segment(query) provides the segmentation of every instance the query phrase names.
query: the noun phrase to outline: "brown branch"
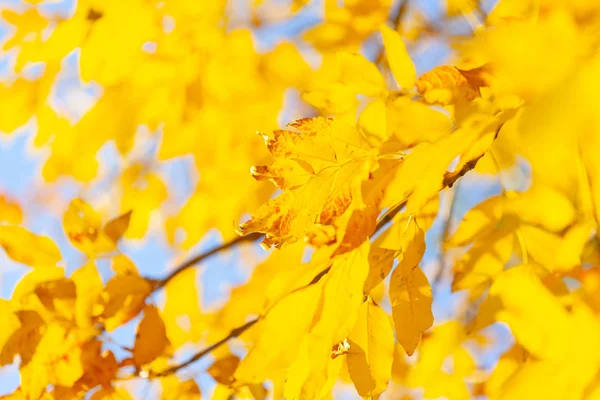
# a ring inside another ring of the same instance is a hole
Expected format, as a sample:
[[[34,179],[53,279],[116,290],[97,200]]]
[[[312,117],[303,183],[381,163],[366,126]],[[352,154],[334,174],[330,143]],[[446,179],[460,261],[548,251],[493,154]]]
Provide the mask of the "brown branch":
[[[207,347],[194,355],[183,363],[171,367],[158,373],[150,374],[149,378],[162,377],[167,376],[175,373],[181,369],[186,367],[207,355],[230,340],[238,337],[259,321],[259,318],[255,318],[241,326],[234,329],[226,336],[217,342]]]
[[[239,244],[245,242],[252,242],[257,241],[263,237],[263,233],[251,233],[245,236],[240,236],[228,242],[213,248],[206,252],[193,257],[184,262],[180,265],[176,267],[173,271],[163,278],[158,280],[153,280],[153,291],[163,288],[168,282],[187,269],[222,251],[226,250]]]

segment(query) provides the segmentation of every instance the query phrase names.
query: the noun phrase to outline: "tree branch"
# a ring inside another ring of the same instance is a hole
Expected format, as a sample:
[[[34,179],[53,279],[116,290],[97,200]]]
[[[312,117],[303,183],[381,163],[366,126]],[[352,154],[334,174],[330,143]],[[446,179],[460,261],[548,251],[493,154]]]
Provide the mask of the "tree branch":
[[[162,279],[153,281],[153,291],[163,288],[168,282],[187,269],[222,251],[226,250],[239,244],[245,242],[251,242],[259,240],[263,237],[263,233],[252,233],[245,236],[239,236],[232,240],[219,246],[215,247],[208,251],[191,258],[184,262]]]
[[[181,369],[186,367],[202,358],[224,344],[231,339],[238,337],[259,321],[259,318],[255,318],[241,326],[234,329],[226,336],[217,342],[207,347],[194,355],[183,363],[171,367],[163,371],[154,374],[150,374],[150,378],[167,376],[175,373]]]

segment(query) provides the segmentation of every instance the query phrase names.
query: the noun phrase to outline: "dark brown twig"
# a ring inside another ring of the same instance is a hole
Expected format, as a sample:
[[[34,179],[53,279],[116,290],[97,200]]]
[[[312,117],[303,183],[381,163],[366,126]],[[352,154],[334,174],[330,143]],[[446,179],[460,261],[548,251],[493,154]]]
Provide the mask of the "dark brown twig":
[[[173,366],[163,371],[154,374],[150,374],[150,378],[157,377],[164,377],[175,373],[181,369],[186,367],[202,358],[227,342],[231,339],[238,337],[259,321],[259,318],[255,318],[241,326],[234,329],[225,337],[200,351],[184,362]]]
[[[251,233],[245,236],[240,236],[230,241],[189,259],[177,267],[165,277],[159,280],[154,281],[153,291],[163,288],[168,282],[187,269],[222,251],[226,250],[239,244],[245,242],[252,242],[257,241],[263,237],[263,233]]]

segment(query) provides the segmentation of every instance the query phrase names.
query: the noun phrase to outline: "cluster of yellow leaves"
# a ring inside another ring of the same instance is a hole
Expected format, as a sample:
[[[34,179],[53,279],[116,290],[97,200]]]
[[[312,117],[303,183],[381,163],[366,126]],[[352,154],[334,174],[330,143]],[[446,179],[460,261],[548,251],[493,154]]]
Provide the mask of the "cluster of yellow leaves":
[[[171,356],[189,342],[207,339],[215,359],[207,371],[217,384],[213,398],[266,398],[268,386],[274,399],[328,399],[339,380],[351,382],[361,398],[411,398],[419,389],[425,398],[467,399],[481,394],[492,399],[595,399],[600,397],[600,233],[600,122],[596,108],[600,100],[600,6],[595,0],[501,0],[487,16],[477,1],[446,1],[446,17],[482,18],[473,33],[454,44],[456,60],[419,75],[399,27],[407,4],[398,5],[395,27],[388,27],[392,1],[324,1],[324,20],[302,36],[322,54],[321,66],[313,72],[292,44],[284,43],[261,55],[255,51],[250,30],[227,28],[226,2],[79,1],[71,18],[50,22],[35,6],[20,12],[4,10],[1,17],[15,27],[3,49],[18,48],[15,67],[18,74],[30,62],[46,62],[45,74],[35,82],[20,77],[0,88],[0,99],[8,105],[0,114],[0,129],[10,132],[35,115],[39,126],[35,144],[52,148],[42,173],[49,182],[65,174],[87,182],[98,176],[97,150],[112,141],[127,164],[119,173],[119,216],[107,221],[84,200],[74,199],[62,218],[67,239],[88,259],[66,278],[61,252],[52,240],[21,227],[23,215],[16,202],[0,197],[0,245],[10,259],[33,268],[18,284],[10,300],[0,302],[0,365],[19,361],[21,383],[15,398],[129,398],[117,380],[135,376],[160,379],[163,398],[200,398],[196,382],[179,378]],[[201,178],[184,207],[166,220],[167,237],[175,244],[178,229],[187,233],[182,246],[191,247],[212,226],[231,236],[231,223],[247,210],[255,211],[237,230],[243,235],[263,233],[263,247],[276,249],[252,274],[248,282],[234,289],[228,303],[212,314],[201,313],[194,272],[187,270],[166,283],[166,303],[160,310],[150,297],[161,285],[143,277],[118,247],[123,236],[142,238],[152,216],[170,196],[154,163],[127,160],[137,146],[134,134],[141,124],[150,130],[160,161],[191,154]],[[473,169],[494,174],[502,191],[469,210],[449,237],[443,236],[444,255],[459,254],[448,273],[452,292],[467,291],[462,310],[451,310],[454,320],[434,321],[434,283],[423,261],[434,220],[441,211],[440,197]],[[46,103],[62,59],[78,47],[82,80],[101,84],[103,95],[79,121],[70,121]],[[490,340],[483,329],[497,323],[507,325],[516,342],[492,368],[480,367],[472,343]],[[321,116],[299,119],[278,130],[275,122],[288,86],[295,86]],[[133,347],[119,360],[103,341],[104,335],[132,321],[138,324]],[[506,170],[522,160],[531,166],[531,185],[521,192],[506,186]],[[366,40],[375,38],[382,54],[373,62],[358,52]],[[223,344],[236,337],[248,348],[241,358]],[[112,259],[112,273],[100,273],[98,258]],[[264,144],[247,130],[263,132]]]
[[[168,4],[158,1],[137,1],[132,2],[83,0],[78,2],[72,15],[66,18],[47,14],[42,8],[31,4],[24,10],[2,10],[1,18],[12,30],[3,45],[4,50],[16,49],[15,79],[0,83],[0,131],[11,132],[32,118],[36,118],[38,129],[35,145],[49,147],[51,152],[42,170],[45,180],[52,182],[64,176],[72,176],[83,182],[91,181],[101,174],[96,152],[112,141],[124,160],[122,174],[121,210],[129,209],[134,201],[140,210],[132,223],[130,236],[141,237],[147,230],[149,210],[158,211],[168,197],[163,179],[154,172],[156,165],[140,165],[130,157],[134,150],[151,146],[158,147],[155,163],[176,157],[192,155],[201,177],[195,192],[181,210],[172,208],[163,210],[169,237],[175,243],[175,232],[180,228],[186,232],[184,247],[192,247],[209,228],[216,226],[231,236],[231,222],[266,198],[269,194],[257,187],[247,175],[247,166],[259,162],[264,155],[260,140],[247,132],[276,129],[277,116],[282,107],[284,91],[289,85],[301,85],[310,69],[292,44],[282,43],[266,54],[257,54],[249,29],[235,29],[231,32],[220,23],[226,8],[226,0],[206,2],[180,1]],[[69,118],[51,103],[52,86],[60,81],[61,61],[74,50],[79,50],[79,68],[83,82],[93,82],[102,86],[103,91],[99,98],[79,120]],[[21,77],[23,69],[33,63],[45,63],[44,72],[38,80],[29,80]],[[250,194],[246,199],[227,195],[227,184],[233,185]],[[141,125],[150,130],[152,136],[143,143],[134,139]],[[207,208],[214,209],[214,213],[204,213]]]
[[[252,308],[263,315],[248,356],[242,360],[235,376],[237,382],[260,382],[270,377],[286,398],[324,398],[342,369],[337,360],[344,357],[349,375],[361,397],[376,398],[385,390],[394,370],[394,349],[389,317],[378,317],[382,312],[369,293],[390,273],[388,297],[396,338],[406,354],[396,362],[405,366],[397,381],[409,388],[424,387],[426,398],[446,397],[460,399],[483,393],[493,398],[594,398],[599,367],[597,303],[593,299],[598,265],[598,164],[591,154],[598,151],[597,118],[591,108],[597,103],[597,20],[582,19],[581,9],[598,10],[591,2],[532,5],[530,15],[514,5],[515,16],[496,22],[499,14],[510,10],[505,1],[490,16],[490,26],[459,46],[460,65],[438,67],[418,78],[401,38],[387,27],[380,28],[389,68],[401,91],[389,90],[378,68],[359,54],[343,53],[325,59],[304,99],[336,119],[299,120],[290,125],[299,131],[277,131],[266,143],[274,158],[272,165],[253,168],[254,178],[271,180],[283,192],[260,208],[239,230],[266,233],[263,245],[279,247],[302,239],[331,257],[308,285],[299,285],[273,306]],[[516,155],[524,156],[532,166],[533,184],[525,193],[502,188],[502,195],[490,198],[468,212],[455,233],[444,243],[446,248],[471,245],[453,267],[453,291],[469,290],[468,307],[479,307],[479,314],[465,327],[456,322],[438,325],[419,343],[433,323],[431,286],[419,266],[426,246],[420,216],[439,190],[452,185],[485,156],[499,174],[516,160]],[[488,373],[478,375],[474,358],[462,343],[479,337],[482,328],[499,321],[508,324],[524,356],[506,366],[502,360],[486,384]],[[353,173],[349,179],[321,180],[332,168],[334,175],[363,154],[374,157],[367,170]],[[367,239],[375,232],[376,218],[401,205],[405,208],[370,246],[369,256],[365,257]],[[349,253],[355,262],[343,288],[328,286]],[[346,126],[346,148],[331,152],[331,126]],[[362,282],[363,305],[359,307],[347,302],[356,278]],[[349,185],[351,195],[330,213],[327,205],[337,197],[341,183]],[[338,297],[338,313],[344,313],[343,323],[327,311],[329,296]],[[565,284],[565,278],[580,280],[582,289]],[[326,232],[327,240],[315,241],[315,230]],[[354,160],[336,156],[354,149]],[[444,364],[446,356],[455,359],[450,371]],[[357,133],[368,145],[355,146]],[[270,275],[273,282],[291,271]],[[358,275],[366,259],[368,274]],[[446,116],[428,105],[443,106]],[[467,387],[465,378],[481,384]],[[369,335],[370,324],[380,327]],[[405,363],[415,353],[417,362]],[[546,383],[548,375],[556,377],[551,384]],[[558,43],[551,49],[541,43]]]
[[[167,324],[169,311],[165,309],[165,319],[156,307],[147,302],[155,286],[153,282],[140,276],[134,264],[125,256],[117,252],[116,246],[128,227],[130,212],[102,224],[99,213],[81,199],[74,199],[63,216],[63,226],[66,235],[74,246],[90,258],[67,278],[58,248],[50,238],[32,233],[25,228],[13,225],[0,225],[0,244],[9,258],[32,268],[16,286],[10,300],[2,300],[0,304],[0,320],[3,324],[0,339],[0,364],[5,365],[20,361],[21,382],[15,398],[37,399],[41,397],[55,399],[81,398],[89,392],[94,399],[131,398],[118,384],[118,371],[131,365],[139,371],[156,360],[168,359],[172,351],[167,330],[173,330],[174,322]],[[125,349],[131,356],[118,360],[108,346],[103,332],[110,332],[137,317],[141,312],[143,316],[137,325],[137,333],[133,348]],[[107,280],[102,278],[97,259],[112,252],[112,276]],[[196,387],[196,394],[189,398],[200,398]]]

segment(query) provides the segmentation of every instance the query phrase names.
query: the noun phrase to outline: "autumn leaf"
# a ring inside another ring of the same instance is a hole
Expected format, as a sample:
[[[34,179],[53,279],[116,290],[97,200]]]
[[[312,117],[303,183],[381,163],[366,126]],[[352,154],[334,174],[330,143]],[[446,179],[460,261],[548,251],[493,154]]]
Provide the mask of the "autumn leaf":
[[[94,308],[95,308],[103,289],[103,283],[97,269],[96,265],[91,262],[86,264],[74,272],[71,278],[75,285],[77,293],[75,316],[78,325],[82,327],[88,327],[92,325],[94,316],[96,317]]]
[[[416,80],[416,69],[407,51],[405,44],[399,34],[385,25],[382,25],[380,29],[390,68],[397,83],[405,90],[412,90],[413,87]]]
[[[117,275],[108,281],[100,296],[99,306],[102,308],[101,316],[104,321],[107,330],[111,331],[135,317],[144,307],[145,298],[150,294],[152,288],[149,282],[145,279],[136,274],[130,274],[128,275]]]
[[[446,65],[437,67],[430,71],[420,76],[416,82],[417,92],[422,95],[428,104],[447,105],[462,100],[471,101],[479,96],[479,88],[486,85],[485,78],[480,77],[486,73],[483,67],[468,71],[463,71],[453,66]]]
[[[21,389],[30,396],[35,397],[40,396],[45,387],[42,382],[47,382],[54,385],[71,387],[84,373],[81,361],[81,349],[71,332],[69,330],[57,323],[48,325],[40,340],[30,361],[27,365],[21,367],[22,379]]]
[[[343,361],[341,357],[336,357],[336,352],[355,326],[364,296],[362,291],[368,271],[368,254],[370,245],[367,240],[359,247],[350,252],[342,254],[334,258],[333,263],[327,273],[318,282],[324,281],[323,288],[322,304],[317,320],[311,328],[301,345],[300,353],[288,371],[286,383],[284,389],[286,397],[295,398],[310,398],[321,397],[330,392],[339,376]]]
[[[363,291],[367,294],[381,282],[385,279],[392,269],[397,252],[394,250],[372,246],[368,259],[369,263],[369,273],[364,285]]]
[[[71,242],[76,248],[85,253],[93,256],[98,254],[112,251],[116,249],[116,244],[128,228],[131,215],[130,211],[114,219],[109,221],[103,226],[102,225],[100,214],[82,199],[76,198],[70,204],[68,209],[63,216],[63,226],[68,237]]]
[[[108,387],[106,388],[102,388],[93,394],[90,398],[90,400],[128,400],[133,399],[129,393],[123,389],[119,388]]]
[[[37,267],[54,266],[63,259],[59,249],[56,245],[49,237],[34,234],[22,227],[6,225],[0,225],[0,245],[5,251],[8,256],[15,261],[33,267]]]
[[[228,355],[217,360],[208,368],[207,372],[220,384],[230,386],[234,381],[234,374],[240,362],[239,356],[232,355]]]
[[[274,305],[257,327],[261,333],[258,340],[248,354],[241,362],[234,375],[234,380],[246,383],[261,382],[278,369],[287,368],[294,360],[299,350],[299,347],[312,325],[315,312],[319,306],[321,294],[323,289],[321,284],[316,284],[292,293]],[[278,328],[285,327],[283,334]]]
[[[138,327],[136,335],[136,340],[133,349],[133,358],[136,366],[140,366],[149,363],[164,353],[169,346],[169,342],[166,333],[165,325],[156,307],[147,305],[144,309],[144,315]]]
[[[196,270],[190,269],[173,278],[166,286],[166,302],[162,314],[162,319],[165,325],[166,333],[170,343],[175,347],[179,347],[185,343],[198,341],[205,327],[205,321],[200,305],[200,294],[196,282]],[[185,297],[181,296],[181,293],[186,293]]]
[[[182,380],[174,376],[169,376],[160,380],[162,388],[161,400],[201,400],[201,394],[200,389],[197,384],[193,379],[186,380]]]
[[[321,118],[298,120],[288,126],[296,130],[275,131],[273,138],[266,138],[268,148],[275,159],[272,165],[254,167],[252,171],[255,178],[259,180],[270,180],[285,192],[258,209],[252,219],[240,225],[240,233],[263,232],[267,234],[263,245],[280,247],[285,244],[297,241],[317,225],[329,225],[347,210],[352,202],[360,202],[360,184],[366,179],[375,162],[374,154],[364,140],[353,127],[343,123]]]
[[[376,397],[386,389],[392,373],[392,363],[394,351],[394,338],[392,328],[387,314],[369,298],[361,307],[356,325],[348,338],[350,348],[346,357],[349,373],[359,394],[363,397]]]
[[[115,243],[117,243],[123,235],[126,232],[130,222],[132,211],[130,210],[124,214],[113,219],[107,222],[103,229],[104,233]]]
[[[401,399],[600,399],[600,162],[600,56],[600,1],[445,0],[433,11],[418,2],[385,0],[265,1],[193,1],[79,1],[62,8],[37,0],[2,7],[0,18],[7,28],[0,45],[7,55],[0,69],[0,246],[8,263],[0,275],[0,376],[9,382],[2,399],[199,399],[204,377],[215,382],[205,396],[215,399],[322,399],[352,397]]]
[[[19,204],[10,198],[6,196],[0,195],[0,222],[6,222],[10,224],[16,225],[21,223],[23,219],[23,212]]]
[[[433,317],[431,309],[432,299],[431,288],[427,279],[419,266],[420,262],[425,250],[424,234],[415,221],[411,219],[404,234],[402,249],[402,258],[392,274],[390,282],[389,293],[396,333],[398,340],[402,345],[409,356],[413,354],[424,331],[431,327],[433,323]]]

